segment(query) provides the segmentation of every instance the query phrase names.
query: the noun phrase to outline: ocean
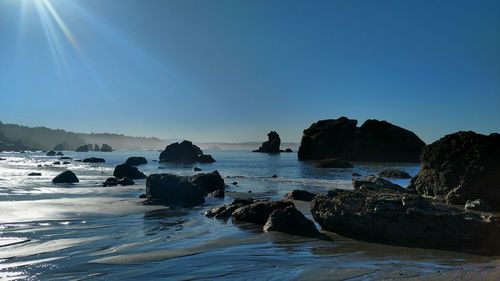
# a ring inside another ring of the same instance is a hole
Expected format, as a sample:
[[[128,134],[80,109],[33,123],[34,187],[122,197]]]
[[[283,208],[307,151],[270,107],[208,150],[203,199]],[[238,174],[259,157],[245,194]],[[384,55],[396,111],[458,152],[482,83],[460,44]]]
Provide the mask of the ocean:
[[[280,233],[264,233],[259,225],[206,218],[200,213],[217,205],[229,203],[236,197],[279,199],[294,188],[322,193],[334,188],[352,189],[352,173],[356,172],[364,176],[377,173],[386,168],[397,168],[414,175],[418,173],[418,164],[378,163],[354,163],[354,169],[322,169],[314,167],[313,163],[297,161],[297,153],[284,153],[273,155],[243,151],[214,151],[205,151],[218,161],[210,164],[185,165],[158,163],[159,151],[139,151],[91,152],[85,153],[63,152],[76,160],[93,156],[104,158],[107,162],[100,164],[84,163],[71,160],[69,165],[51,165],[58,157],[49,157],[42,153],[0,153],[0,176],[0,280],[278,280],[361,280],[423,278],[430,279],[454,279],[471,277],[495,280],[500,277],[500,259],[446,251],[398,247],[358,241],[326,232],[332,241],[301,237]],[[132,186],[102,187],[102,182],[113,174],[113,168],[131,156],[145,156],[149,163],[138,168],[148,175],[154,173],[172,173],[192,176],[194,165],[206,172],[218,170],[228,185],[225,199],[209,198],[203,206],[189,209],[173,209],[163,206],[144,206],[138,196],[145,193],[145,180],[135,180],[136,184]],[[52,178],[66,169],[72,170],[81,180],[75,184],[52,184]],[[311,219],[308,202],[296,202],[296,206]],[[408,186],[409,180],[396,180],[399,185]],[[40,172],[42,177],[27,176],[31,172]]]

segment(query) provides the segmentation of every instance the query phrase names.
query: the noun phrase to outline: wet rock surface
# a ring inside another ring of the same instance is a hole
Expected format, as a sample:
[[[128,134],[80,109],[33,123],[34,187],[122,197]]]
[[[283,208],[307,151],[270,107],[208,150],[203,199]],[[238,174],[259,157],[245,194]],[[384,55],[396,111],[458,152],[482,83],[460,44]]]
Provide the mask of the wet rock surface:
[[[79,180],[75,174],[72,171],[68,170],[68,171],[63,172],[53,178],[52,182],[55,183],[75,183],[79,182]]]
[[[138,168],[126,164],[122,164],[116,166],[113,173],[113,176],[117,178],[121,178],[128,177],[132,179],[141,179],[146,178],[146,175],[138,170]]]
[[[320,235],[320,233],[317,229],[313,221],[308,219],[298,210],[293,206],[289,206],[283,209],[278,209],[274,211],[269,215],[268,219],[263,228],[263,230],[267,232],[272,231],[277,231],[297,235],[310,237],[314,237]]]

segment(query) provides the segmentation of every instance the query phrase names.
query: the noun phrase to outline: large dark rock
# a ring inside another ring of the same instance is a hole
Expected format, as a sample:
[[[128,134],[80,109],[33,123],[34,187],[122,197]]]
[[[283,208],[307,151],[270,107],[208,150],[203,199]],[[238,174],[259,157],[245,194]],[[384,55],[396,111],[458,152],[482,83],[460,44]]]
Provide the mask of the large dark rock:
[[[298,154],[299,160],[319,160],[329,158],[341,158],[350,161],[393,162],[419,162],[421,151],[425,144],[421,139],[412,132],[394,125],[385,121],[371,120],[367,120],[361,127],[357,128],[357,121],[344,117],[337,119],[321,120],[311,125],[308,129],[304,130]]]
[[[422,155],[422,162],[419,174],[413,178],[409,188],[414,189],[424,195],[446,198],[449,203],[456,204],[465,204],[467,200],[481,199],[490,205],[493,210],[500,210],[500,134],[483,135],[472,132],[458,132],[446,136],[424,148]]]
[[[86,158],[81,162],[88,163],[104,163],[105,161],[106,160],[102,158],[90,157],[91,158]]]
[[[186,177],[169,174],[151,174],[146,181],[146,191],[147,197],[155,203],[165,204],[171,206],[188,207],[192,207],[200,205],[204,203],[206,199],[204,199],[206,192],[197,185],[192,182],[189,177]]]
[[[483,213],[461,210],[434,202],[417,195],[397,193],[342,191],[330,197],[324,196],[318,196],[311,203],[311,211],[314,218],[324,229],[352,238],[369,241],[405,246],[451,250],[490,255],[500,254],[500,229],[499,218],[491,213]]]
[[[203,215],[207,216],[208,217],[212,217],[218,219],[227,219],[232,216],[233,212],[239,208],[253,203],[255,201],[251,198],[237,198],[230,204],[215,207],[210,210],[204,212]]]
[[[193,176],[190,179],[191,182],[199,187],[207,193],[211,193],[218,190],[224,191],[225,187],[225,183],[218,171],[214,171],[210,173],[200,173]]]
[[[93,145],[87,144],[80,146],[74,151],[79,152],[87,152],[91,150],[92,146]]]
[[[70,170],[63,172],[56,176],[52,181],[54,183],[75,183],[79,182],[79,180],[75,174],[71,171]]]
[[[308,219],[298,210],[293,206],[288,206],[287,208],[274,210],[269,216],[268,219],[263,228],[264,231],[277,231],[297,235],[310,237],[314,237],[320,234],[315,225],[312,221]]]
[[[316,167],[323,168],[352,168],[353,166],[352,164],[345,160],[338,158],[331,158],[327,159],[321,160],[316,164]]]
[[[32,172],[27,175],[29,176],[41,176],[42,174],[38,172]]]
[[[114,177],[119,178],[128,177],[132,179],[140,179],[147,178],[145,174],[139,171],[137,167],[134,167],[127,164],[122,164],[115,167],[113,175]]]
[[[132,166],[137,166],[145,164],[147,164],[147,161],[145,157],[129,157],[126,161],[125,163]]]
[[[253,151],[253,152],[274,153],[280,153],[280,148],[281,140],[277,132],[273,131],[271,131],[271,132],[267,134],[268,138],[268,140],[262,143],[261,147],[259,147],[259,149]]]
[[[311,200],[318,195],[304,190],[294,190],[290,192],[286,194],[285,193],[284,199],[289,200],[309,201],[313,201]]]
[[[107,144],[103,144],[100,149],[101,152],[112,152],[113,150],[111,146]]]
[[[210,155],[204,156],[202,150],[197,146],[193,144],[189,141],[185,140],[179,143],[173,143],[167,146],[161,153],[159,158],[160,162],[186,163],[193,163],[197,162],[210,163],[215,161]]]
[[[396,169],[386,169],[378,173],[378,174],[380,177],[391,178],[408,179],[411,178],[411,175],[404,171]]]
[[[254,223],[262,225],[266,223],[268,219],[270,214],[274,211],[278,209],[284,209],[289,206],[294,206],[292,202],[288,201],[258,201],[253,203],[237,209],[232,214],[235,221],[242,221]]]
[[[54,151],[48,151],[46,154],[46,156],[56,156],[56,152]]]
[[[368,176],[363,178],[357,178],[352,180],[352,185],[355,190],[364,191],[387,192],[410,193],[415,193],[414,191],[404,188],[399,185],[393,183],[381,177],[377,176]]]
[[[104,187],[111,186],[115,186],[119,185],[126,186],[133,185],[135,184],[133,180],[131,178],[127,177],[120,179],[113,177],[111,177],[107,179],[106,180],[102,185]]]

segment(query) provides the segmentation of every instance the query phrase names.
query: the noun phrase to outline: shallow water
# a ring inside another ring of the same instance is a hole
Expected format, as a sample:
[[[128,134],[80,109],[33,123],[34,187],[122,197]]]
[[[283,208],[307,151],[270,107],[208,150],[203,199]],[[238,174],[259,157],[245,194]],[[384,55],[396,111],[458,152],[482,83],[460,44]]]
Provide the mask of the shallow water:
[[[364,175],[374,174],[386,167],[400,168],[415,176],[419,166],[404,164],[356,163],[353,169],[317,169],[310,163],[297,161],[296,152],[271,155],[241,151],[211,151],[217,163],[196,165],[205,171],[218,170],[229,185],[225,200],[208,198],[206,204],[198,208],[173,210],[160,206],[143,206],[138,196],[145,192],[145,180],[137,180],[136,185],[127,187],[102,187],[101,183],[112,174],[113,168],[131,156],[145,156],[149,163],[138,168],[147,174],[165,172],[190,175],[194,165],[177,165],[152,162],[158,159],[159,152],[153,151],[103,153],[97,152],[81,153],[67,152],[65,156],[80,159],[92,156],[106,158],[106,164],[89,164],[72,161],[70,165],[51,165],[59,157],[48,157],[43,153],[0,153],[0,157],[8,159],[0,162],[0,280],[53,280],[122,279],[227,280],[291,280],[355,280],[424,278],[429,279],[475,279],[496,280],[500,278],[500,260],[496,257],[485,257],[453,252],[397,247],[356,241],[326,232],[334,241],[329,241],[299,237],[280,233],[263,233],[260,227],[252,224],[213,220],[202,216],[201,212],[216,205],[230,202],[233,198],[243,196],[277,199],[292,189],[305,189],[315,192],[324,192],[333,188],[351,189],[352,172]],[[78,184],[55,185],[50,182],[53,177],[69,167],[81,179]],[[310,217],[308,203],[296,202],[298,208]],[[28,177],[29,172],[42,172],[40,177]],[[407,185],[408,180],[399,180],[398,184]]]

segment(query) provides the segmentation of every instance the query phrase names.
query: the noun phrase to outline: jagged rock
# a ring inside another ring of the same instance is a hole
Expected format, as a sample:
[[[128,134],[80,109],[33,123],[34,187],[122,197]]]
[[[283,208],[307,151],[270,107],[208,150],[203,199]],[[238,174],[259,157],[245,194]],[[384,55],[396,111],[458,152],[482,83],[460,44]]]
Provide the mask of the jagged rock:
[[[36,172],[32,172],[27,175],[29,176],[40,176],[43,174]]]
[[[377,174],[379,175],[377,176],[388,178],[392,178],[407,179],[411,178],[411,175],[404,171],[395,169],[386,169]]]
[[[292,202],[288,201],[258,201],[251,204],[241,207],[234,211],[232,215],[235,221],[242,221],[254,223],[262,225],[266,223],[268,219],[270,214],[274,211],[278,209],[284,209],[289,206],[294,206]]]
[[[352,164],[347,161],[344,160],[339,158],[328,158],[330,159],[326,159],[319,161],[316,165],[316,167],[323,168],[352,168],[353,166]]]
[[[227,219],[232,216],[232,214],[235,210],[239,208],[253,203],[255,201],[251,198],[238,198],[234,200],[231,204],[219,206],[205,212],[202,214],[208,217],[212,217],[218,219]]]
[[[46,156],[56,156],[56,152],[54,151],[50,151],[46,153]]]
[[[85,145],[80,146],[74,151],[79,152],[88,152],[91,150],[91,146],[90,148],[88,147],[92,145],[85,144]]]
[[[113,150],[111,146],[107,144],[103,144],[100,149],[101,152],[112,152]]]
[[[220,198],[224,198],[225,196],[224,190],[220,189],[219,189],[217,190],[216,190],[208,194],[208,197]]]
[[[422,155],[422,162],[420,171],[417,176],[413,178],[409,187],[416,190],[419,194],[441,198],[445,198],[450,204],[464,204],[469,200],[481,199],[490,205],[493,210],[500,210],[500,134],[483,135],[472,132],[458,132],[446,136],[424,148]]]
[[[367,120],[361,127],[357,128],[357,121],[343,117],[338,119],[321,120],[311,125],[308,129],[304,130],[298,154],[299,160],[318,160],[330,158],[341,158],[350,161],[393,162],[419,162],[421,151],[426,144],[412,132],[394,125],[385,121],[371,120]]]
[[[215,191],[220,190],[224,191],[225,187],[225,183],[218,171],[214,171],[210,173],[200,173],[193,176],[190,179],[191,182],[199,187],[207,193],[211,193]]]
[[[193,144],[189,141],[185,140],[180,143],[173,143],[167,146],[161,153],[159,158],[160,162],[186,163],[193,163],[197,162],[204,161],[203,163],[208,163],[216,161],[209,155],[203,156],[202,150],[197,146]]]
[[[293,206],[289,206],[284,209],[279,209],[275,210],[269,215],[268,219],[263,228],[265,232],[273,231],[277,231],[291,234],[310,237],[314,237],[320,234],[315,225],[312,221],[308,219],[299,211]]]
[[[275,153],[280,153],[280,148],[281,140],[277,132],[273,131],[271,131],[271,132],[267,134],[268,138],[268,140],[262,143],[261,147],[259,147],[259,149],[252,151],[254,152]]]
[[[54,183],[75,183],[79,182],[79,180],[75,174],[71,171],[70,170],[63,172],[56,176],[52,181]]]
[[[91,158],[86,158],[81,162],[88,163],[104,163],[105,161],[106,160],[102,158],[90,157]]]
[[[141,179],[146,178],[146,175],[138,170],[137,167],[135,167],[125,164],[120,164],[122,165],[117,165],[114,170],[113,176],[117,178],[130,177],[128,178],[135,179]]]
[[[293,190],[285,195],[284,198],[286,200],[291,200],[308,201],[312,201],[313,198],[317,196],[318,195],[304,190]]]
[[[69,150],[69,145],[66,143],[59,143],[61,144],[57,144],[53,149],[53,151],[64,151]]]
[[[204,203],[206,199],[204,199],[206,192],[191,181],[189,177],[185,177],[169,174],[152,174],[147,177],[146,184],[146,194],[152,203],[158,203],[172,206],[187,207],[192,207],[200,205]]]
[[[125,163],[132,166],[137,166],[145,164],[147,164],[147,161],[145,157],[129,157],[126,161]]]
[[[366,177],[352,180],[353,188],[360,191],[380,191],[391,192],[410,193],[414,193],[414,191],[404,188],[399,185],[393,183],[381,177],[377,176],[368,176]]]
[[[500,229],[499,218],[491,213],[481,213],[461,210],[433,202],[418,195],[398,193],[342,191],[331,197],[323,196],[317,196],[311,203],[311,212],[316,222],[320,224],[323,229],[335,232],[341,235],[357,239],[404,246],[451,250],[490,255],[500,254]]]
[[[484,200],[478,199],[476,200],[470,200],[466,202],[465,206],[465,210],[471,210],[488,212],[492,209],[490,207]]]

